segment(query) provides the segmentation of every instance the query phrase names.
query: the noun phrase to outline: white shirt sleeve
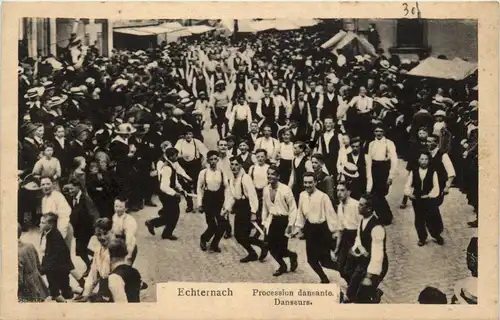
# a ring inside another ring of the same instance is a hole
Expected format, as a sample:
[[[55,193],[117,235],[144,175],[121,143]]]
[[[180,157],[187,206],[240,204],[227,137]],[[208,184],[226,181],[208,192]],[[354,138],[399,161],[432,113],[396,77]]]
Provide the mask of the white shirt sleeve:
[[[333,233],[339,230],[339,225],[338,218],[335,212],[331,201],[329,197],[325,194],[322,197],[322,207],[324,211],[325,217],[330,231]]]
[[[436,198],[439,196],[440,192],[438,177],[436,172],[434,172],[433,177],[433,187],[429,193],[429,198]]]
[[[408,175],[407,181],[406,181],[405,185],[404,194],[407,196],[413,196],[413,190],[412,186],[413,182],[413,174],[410,170],[410,172]]]
[[[243,190],[242,190],[248,199],[249,201],[252,213],[256,213],[258,209],[259,205],[259,203],[256,191],[253,183],[252,180],[249,175],[245,174],[244,174],[242,178]]]
[[[299,197],[299,201],[298,204],[296,217],[293,218],[293,220],[291,216],[290,219],[296,227],[301,229],[304,227],[305,223],[305,219],[303,209],[304,199],[305,197],[303,193],[301,193]]]
[[[375,226],[372,230],[371,234],[372,238],[372,242],[370,262],[367,269],[367,273],[376,275],[380,275],[382,271],[382,267],[384,256],[384,249],[383,249],[385,234],[385,229],[381,226]]]
[[[293,226],[295,221],[294,220],[297,216],[297,210],[298,212],[296,201],[294,197],[293,193],[291,189],[287,189],[287,191],[284,195],[284,199],[287,205],[288,205],[289,217],[289,221],[288,226]]]
[[[372,186],[373,188],[372,168],[372,160],[370,152],[370,148],[371,149],[373,145],[373,141],[369,143],[368,154],[366,154],[367,178],[367,185],[366,190],[368,193],[371,192]]]
[[[457,176],[453,165],[447,153],[444,153],[442,159],[443,164],[445,169],[447,173],[448,178]]]
[[[108,278],[108,286],[110,290],[113,300],[116,303],[127,303],[128,301],[125,291],[125,284],[123,280],[119,275],[115,274],[110,274]]]
[[[60,231],[63,238],[66,238],[70,221],[70,217],[72,209],[62,194],[58,194],[57,208],[57,212],[58,218],[57,227],[59,231]]]
[[[393,141],[387,140],[387,146],[391,164],[390,173],[389,171],[389,176],[391,179],[394,178],[398,163],[398,158],[395,145]]]
[[[197,183],[197,201],[198,207],[202,207],[204,192],[205,183],[204,178],[206,174],[206,170],[208,169],[204,169],[199,173]],[[220,182],[223,183],[223,181]]]

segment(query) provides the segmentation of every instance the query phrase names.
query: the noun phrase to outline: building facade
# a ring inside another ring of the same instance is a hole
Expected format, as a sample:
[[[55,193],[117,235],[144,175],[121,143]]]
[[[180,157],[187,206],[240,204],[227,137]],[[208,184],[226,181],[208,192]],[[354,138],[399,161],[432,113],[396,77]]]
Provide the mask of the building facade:
[[[402,55],[415,55],[419,53],[427,53],[431,56],[436,56],[443,55],[450,59],[459,58],[474,62],[478,62],[478,31],[477,20],[439,19],[343,19],[344,29],[355,31],[362,34],[368,31],[370,23],[374,23],[380,36],[381,43],[380,47],[387,53],[394,53]]]
[[[51,54],[58,57],[60,50],[68,46],[71,34],[74,33],[81,39],[84,45],[95,45],[103,55],[109,56],[113,47],[113,35],[111,22],[106,19],[84,19],[62,18],[21,18],[19,24],[19,56],[35,58],[39,56],[47,56]]]

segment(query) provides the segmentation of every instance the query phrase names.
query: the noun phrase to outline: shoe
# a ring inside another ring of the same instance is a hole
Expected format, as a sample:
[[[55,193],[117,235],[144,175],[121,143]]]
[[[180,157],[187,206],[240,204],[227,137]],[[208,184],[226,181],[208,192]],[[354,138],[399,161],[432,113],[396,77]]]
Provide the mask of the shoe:
[[[151,201],[147,201],[146,203],[145,201],[145,206],[153,207],[157,207],[158,206]]]
[[[150,234],[154,236],[155,234],[155,229],[151,222],[146,220],[145,225],[147,228]]]
[[[141,284],[140,290],[145,290],[149,287],[148,284],[142,281]]]
[[[305,240],[306,239],[305,235],[301,235],[299,238],[299,240]]]
[[[439,245],[443,245],[444,243],[444,239],[440,236],[439,236],[435,238],[437,244]]]
[[[254,253],[255,254],[249,254],[247,257],[240,259],[241,264],[242,263],[246,263],[251,262],[259,260],[258,259],[257,255]]]
[[[193,212],[193,208],[187,208],[186,211],[186,213],[190,213]]]
[[[322,279],[320,283],[325,284],[329,284],[330,282],[328,278],[324,278],[326,279]]]
[[[287,272],[286,269],[281,269],[281,268],[277,270],[273,273],[274,278],[275,277],[277,277]]]
[[[290,271],[292,272],[296,271],[296,270],[298,266],[298,256],[295,252],[291,257],[290,255]]]
[[[469,227],[473,228],[477,228],[478,226],[478,220],[474,220],[476,221],[472,221],[467,223]]]
[[[169,236],[162,236],[162,239],[166,239],[174,241],[178,240],[178,237],[174,236],[175,235],[171,235]]]
[[[401,204],[400,204],[399,208],[401,209],[405,209],[407,206],[408,205],[403,203]]]
[[[225,239],[228,239],[232,237],[231,233],[225,233],[224,236]]]
[[[53,300],[59,303],[66,303],[66,300],[61,296],[59,296],[54,299]]]
[[[419,246],[421,247],[425,245],[425,241],[419,241],[418,243],[418,247]]]
[[[216,253],[220,253],[222,252],[220,248],[218,247],[210,247],[210,249],[211,251]]]
[[[200,247],[202,251],[207,251],[207,246],[206,242],[202,239],[200,239]]]
[[[84,278],[88,277],[88,276],[90,272],[90,267],[91,266],[87,267],[86,271],[82,274],[82,278]]]
[[[263,246],[265,247],[262,247],[260,257],[259,255],[259,260],[260,262],[264,262],[264,261],[267,256],[269,252],[269,250],[267,246]]]

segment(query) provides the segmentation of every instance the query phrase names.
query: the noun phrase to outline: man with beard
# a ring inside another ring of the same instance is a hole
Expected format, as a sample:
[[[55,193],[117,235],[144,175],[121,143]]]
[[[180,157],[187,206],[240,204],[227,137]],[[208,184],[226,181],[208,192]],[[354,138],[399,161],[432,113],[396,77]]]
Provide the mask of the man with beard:
[[[293,220],[289,218],[296,216],[297,207],[291,189],[286,185],[279,181],[279,171],[277,167],[273,165],[267,169],[267,178],[269,183],[263,190],[262,220],[267,232],[267,240],[270,252],[272,256],[279,265],[279,269],[274,272],[273,276],[277,277],[287,272],[287,266],[283,258],[286,257],[290,258],[290,272],[296,271],[298,265],[296,253],[288,249],[288,237],[292,234]]]

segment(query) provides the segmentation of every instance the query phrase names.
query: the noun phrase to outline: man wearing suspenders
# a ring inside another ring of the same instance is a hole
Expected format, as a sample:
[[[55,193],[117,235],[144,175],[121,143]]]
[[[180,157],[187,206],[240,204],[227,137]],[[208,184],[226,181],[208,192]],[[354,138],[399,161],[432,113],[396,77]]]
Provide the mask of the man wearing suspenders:
[[[266,161],[267,161],[267,154],[266,150],[262,149],[257,149],[255,152],[257,163],[251,167],[248,172],[251,178],[256,190],[257,196],[259,202],[259,206],[257,212],[257,218],[256,222],[260,227],[262,224],[262,214],[263,196],[263,192],[264,188],[268,185],[267,172],[269,165]],[[255,236],[257,237],[261,234],[257,231]]]
[[[220,252],[219,243],[225,231],[229,226],[228,222],[221,214],[225,200],[225,196],[228,190],[228,183],[227,178],[221,170],[216,167],[219,160],[218,151],[212,150],[207,153],[209,167],[201,171],[198,176],[197,189],[199,211],[205,213],[207,225],[207,228],[200,238],[200,247],[202,251],[207,251],[207,243],[212,239],[210,246],[211,252]]]
[[[375,211],[379,217],[380,222],[385,225],[391,225],[393,216],[386,198],[397,167],[398,161],[395,144],[384,136],[384,129],[382,124],[377,124],[374,129],[375,139],[369,143],[367,158],[367,192],[371,194],[373,198]]]
[[[195,181],[197,173],[199,173],[202,167],[202,162],[208,151],[204,144],[200,140],[193,138],[193,129],[191,126],[187,126],[185,132],[184,138],[179,139],[174,147],[179,151],[179,163],[185,170],[193,182]],[[193,201],[191,197],[186,198],[187,206],[186,213],[193,212]],[[189,192],[191,188],[191,183],[185,183],[184,188]]]
[[[263,241],[256,238],[251,238],[250,234],[252,227],[252,222],[257,220],[258,200],[254,185],[249,175],[244,172],[237,157],[232,157],[230,160],[232,175],[229,180],[229,190],[226,202],[223,211],[223,215],[225,216],[232,211],[235,213],[234,226],[234,235],[238,243],[247,251],[248,255],[240,260],[241,264],[259,260],[263,261],[267,254],[267,249]],[[252,244],[261,248],[261,254],[259,258],[256,253],[252,246]]]

